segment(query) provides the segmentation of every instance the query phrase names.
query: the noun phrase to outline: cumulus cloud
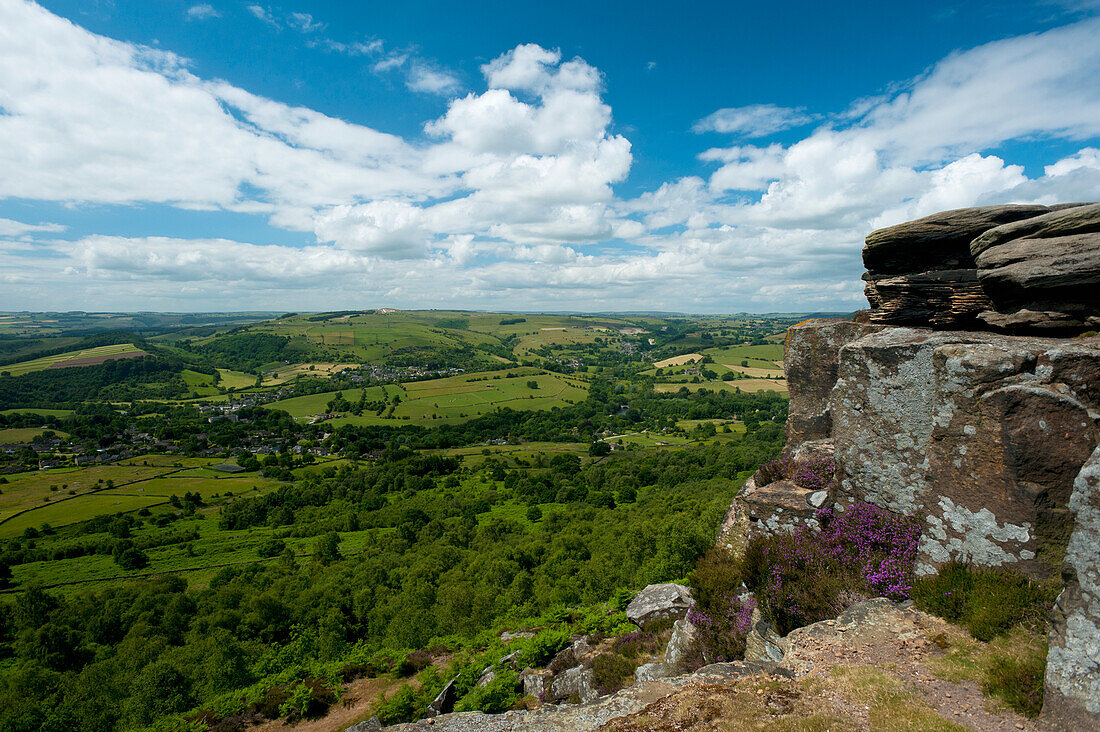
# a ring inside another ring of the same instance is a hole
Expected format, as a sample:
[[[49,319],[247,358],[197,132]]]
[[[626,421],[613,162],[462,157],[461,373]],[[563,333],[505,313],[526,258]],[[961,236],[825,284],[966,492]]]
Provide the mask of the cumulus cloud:
[[[448,71],[434,68],[422,62],[416,62],[411,67],[408,74],[406,84],[409,89],[415,91],[443,95],[448,95],[460,88],[461,84],[457,77]]]
[[[297,247],[225,240],[72,235],[59,224],[0,220],[0,279],[6,306],[83,308],[96,301],[119,308],[210,306],[260,308],[286,303],[304,309],[389,303],[406,307],[582,307],[586,309],[777,310],[860,307],[861,239],[870,229],[946,208],[1009,201],[1100,199],[1100,109],[1098,21],[1093,19],[952,54],[917,77],[861,101],[783,145],[763,138],[816,120],[803,110],[764,104],[720,109],[695,127],[742,139],[699,152],[708,174],[676,177],[628,199],[616,194],[634,164],[631,142],[616,131],[601,72],[587,62],[535,44],[518,45],[484,64],[474,91],[460,92],[458,76],[420,57],[416,49],[387,50],[379,39],[346,45],[321,36],[312,16],[277,15],[262,5],[248,8],[262,21],[311,33],[307,44],[336,53],[365,56],[376,73],[398,74],[412,90],[454,96],[418,137],[406,138],[257,95],[229,83],[199,78],[179,56],[93,34],[30,3],[6,2],[0,10],[0,197],[72,204],[168,206],[253,213],[302,237]],[[1050,139],[1080,143],[1030,177],[1005,143]]]
[[[767,136],[788,129],[803,126],[817,120],[817,116],[809,114],[803,109],[788,108],[769,104],[758,104],[741,107],[721,109],[696,122],[692,129],[697,133],[714,132],[737,135],[750,138]]]

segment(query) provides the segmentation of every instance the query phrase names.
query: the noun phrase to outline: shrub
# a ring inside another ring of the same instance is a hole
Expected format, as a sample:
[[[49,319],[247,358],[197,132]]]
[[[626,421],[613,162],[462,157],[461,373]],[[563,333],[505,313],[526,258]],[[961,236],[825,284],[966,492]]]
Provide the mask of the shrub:
[[[832,456],[821,456],[802,460],[797,462],[792,478],[795,483],[804,488],[815,491],[825,490],[831,486],[836,473],[836,462]]]
[[[431,664],[432,658],[428,652],[423,650],[414,650],[406,655],[398,665],[397,670],[398,675],[404,677],[410,676],[419,672]]]
[[[788,478],[793,472],[795,463],[792,457],[788,454],[784,454],[760,465],[754,477],[758,486],[765,486],[776,481]]]
[[[789,534],[753,539],[747,548],[743,561],[743,575],[747,584],[754,592],[763,612],[775,623],[777,631],[783,635],[798,627],[833,617],[855,602],[870,596],[884,596],[895,601],[909,599],[920,527],[916,521],[866,503],[855,503],[843,514],[826,508],[815,514],[821,529],[804,527]]]
[[[593,672],[593,683],[602,696],[619,690],[630,684],[633,678],[635,666],[631,661],[620,655],[613,653],[604,653],[596,656],[586,663]]]
[[[656,632],[647,629],[628,633],[615,639],[612,644],[612,651],[621,656],[632,660],[643,654],[648,655],[656,654],[663,649],[664,645],[660,632]]]
[[[1017,570],[1006,568],[978,568],[959,562],[952,562],[944,565],[936,575],[920,578],[914,583],[913,596],[916,607],[954,622],[964,624],[973,637],[986,642],[1019,626],[1040,630],[1045,624],[1047,615],[1056,597],[1057,589],[1051,585],[1036,582]]]

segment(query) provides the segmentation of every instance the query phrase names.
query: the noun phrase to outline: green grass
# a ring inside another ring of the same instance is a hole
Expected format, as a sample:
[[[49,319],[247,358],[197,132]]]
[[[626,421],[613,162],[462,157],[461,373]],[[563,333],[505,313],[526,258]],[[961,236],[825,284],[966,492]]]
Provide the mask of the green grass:
[[[218,369],[221,378],[220,385],[228,389],[238,389],[250,387],[255,383],[255,376],[243,372],[226,369]]]
[[[743,360],[748,360],[750,367],[756,366],[765,367],[777,367],[784,360],[784,346],[779,343],[762,345],[732,346],[727,347],[706,349],[701,353],[711,356],[715,362],[720,363],[730,364],[736,367]]]
[[[0,444],[29,442],[48,430],[41,428],[13,428],[0,430]],[[64,438],[68,436],[67,433],[54,430],[54,433],[59,437]]]
[[[62,418],[74,415],[75,410],[63,409],[48,409],[26,408],[18,408],[14,409],[3,410],[0,414],[7,416],[17,414],[33,414],[46,417],[55,417]]]
[[[44,524],[48,524],[54,527],[64,526],[93,518],[97,516],[125,512],[155,505],[167,501],[162,497],[131,495],[119,495],[108,492],[84,495],[44,504],[40,507],[13,517],[0,524],[0,536],[5,538],[18,535],[28,528],[37,528]]]
[[[369,411],[359,416],[346,415],[331,421],[334,426],[345,424],[394,424],[402,421],[429,424],[460,421],[482,415],[499,407],[507,407],[517,410],[544,410],[582,401],[586,396],[586,384],[582,380],[549,373],[539,374],[537,369],[517,368],[504,371],[474,373],[434,380],[342,391],[345,398],[354,404],[366,390],[368,401],[382,400],[384,393],[391,402],[396,394],[402,400],[388,417],[388,411],[381,416]],[[325,412],[327,404],[337,392],[326,392],[269,403],[268,408],[285,410],[297,419]],[[535,389],[529,388],[527,381],[535,381],[539,386]]]
[[[21,362],[0,367],[0,371],[7,371],[13,376],[18,376],[28,373],[47,369],[56,364],[62,364],[80,359],[108,356],[118,356],[131,357],[145,353],[132,344],[115,344],[65,353]]]

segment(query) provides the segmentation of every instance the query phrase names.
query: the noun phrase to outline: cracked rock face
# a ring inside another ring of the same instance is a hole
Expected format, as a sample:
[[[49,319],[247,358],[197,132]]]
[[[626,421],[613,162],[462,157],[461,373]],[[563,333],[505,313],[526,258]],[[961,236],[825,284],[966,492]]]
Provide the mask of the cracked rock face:
[[[1063,730],[1100,729],[1100,560],[1100,449],[1096,449],[1082,468],[1075,481],[1069,506],[1076,520],[1066,553],[1063,571],[1064,588],[1054,608],[1047,661],[1043,719]]]

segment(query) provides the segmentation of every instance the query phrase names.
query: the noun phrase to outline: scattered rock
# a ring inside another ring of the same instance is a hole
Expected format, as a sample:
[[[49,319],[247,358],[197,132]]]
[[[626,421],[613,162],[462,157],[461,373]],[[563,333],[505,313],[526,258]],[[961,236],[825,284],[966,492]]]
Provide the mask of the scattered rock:
[[[429,705],[426,716],[431,717],[441,714],[452,712],[456,701],[456,696],[455,683],[458,677],[454,677],[448,682]]]
[[[377,730],[382,730],[383,728],[378,717],[374,715],[369,721],[361,722],[348,728],[343,732],[373,732]]]
[[[627,607],[625,613],[629,620],[640,626],[650,622],[663,619],[684,617],[693,604],[690,589],[684,586],[673,583],[649,585],[637,594]]]
[[[752,615],[752,625],[746,637],[746,644],[745,661],[751,661],[780,663],[786,652],[786,641],[779,636],[772,624],[765,619],[759,609],[754,609]]]
[[[565,671],[554,678],[550,690],[552,696],[559,701],[567,701],[574,697],[581,703],[587,703],[599,697],[599,693],[596,689],[591,669],[581,666],[576,666]]]

